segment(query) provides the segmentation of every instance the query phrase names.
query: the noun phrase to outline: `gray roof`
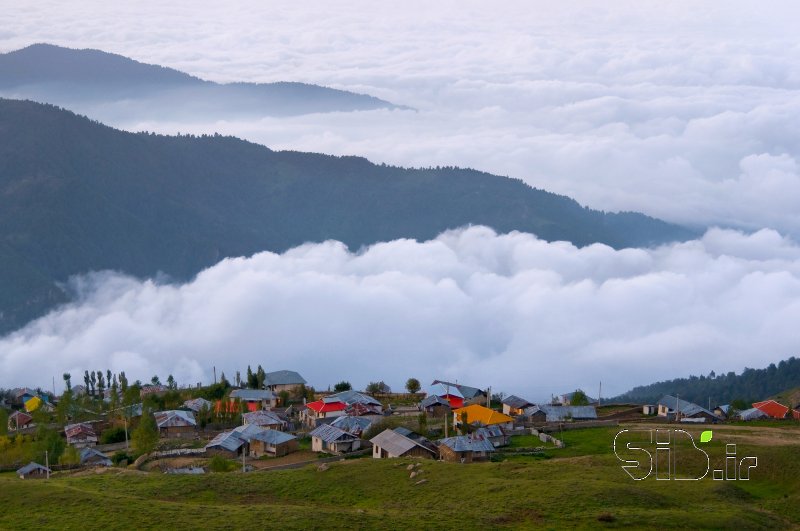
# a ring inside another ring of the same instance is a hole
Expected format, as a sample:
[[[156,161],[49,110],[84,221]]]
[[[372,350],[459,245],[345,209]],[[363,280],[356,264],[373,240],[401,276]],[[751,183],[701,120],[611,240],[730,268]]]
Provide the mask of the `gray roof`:
[[[159,428],[180,427],[190,426],[195,427],[197,424],[194,416],[191,411],[175,410],[169,410],[167,411],[155,412],[154,415]]]
[[[438,441],[439,445],[444,445],[456,452],[491,452],[495,451],[493,444],[486,438],[480,435],[473,434],[471,435],[465,435],[446,438]]]
[[[246,424],[252,424],[262,426],[284,425],[288,422],[281,418],[278,414],[271,411],[260,410],[253,412],[245,413],[242,418]]]
[[[502,428],[498,425],[492,425],[488,426],[477,428],[474,433],[488,438],[493,437],[504,437],[505,433]]]
[[[205,449],[219,448],[233,452],[237,451],[237,450],[246,443],[233,432],[224,432],[219,434],[206,445]]]
[[[265,443],[273,445],[282,444],[297,438],[295,436],[281,431],[270,429],[265,429],[253,437],[253,439],[265,442]]]
[[[273,371],[265,374],[265,385],[269,386],[272,385],[299,385],[308,383],[298,372],[287,370]]]
[[[434,455],[437,455],[437,449],[429,440],[405,428],[397,428],[393,429],[387,429],[372,438],[371,441],[374,445],[386,450],[393,455],[400,456],[412,449],[416,447],[422,448]]]
[[[751,409],[744,410],[738,413],[738,417],[742,420],[753,420],[767,417],[767,414],[757,408],[749,408]]]
[[[426,408],[431,407],[436,405],[440,405],[449,407],[450,405],[448,401],[435,394],[428,394],[420,403],[420,408]]]
[[[448,382],[446,381],[434,380],[433,384],[444,384],[445,386],[449,385],[451,388],[454,387],[458,388],[458,389],[465,399],[469,400],[479,396],[485,396],[485,391],[481,390],[481,389],[461,384]]]
[[[382,406],[381,402],[365,394],[352,390],[348,390],[323,397],[322,401],[326,403],[335,402],[339,401],[349,405],[358,403],[365,404]]]
[[[463,398],[465,398],[461,391],[460,392],[459,387],[453,384],[448,385],[448,384],[436,381],[431,386],[427,391],[427,395],[434,395],[442,397],[448,395]]]
[[[254,401],[271,400],[276,398],[276,394],[269,390],[249,389],[236,389],[230,392],[230,398],[235,399],[237,398],[246,401]]]
[[[195,412],[198,412],[205,408],[211,411],[212,407],[212,403],[204,398],[196,398],[194,399],[186,400],[183,405],[187,408]]]
[[[42,465],[34,462],[30,462],[30,463],[24,466],[16,471],[17,475],[25,475],[30,473],[36,470],[40,470],[50,472],[50,470]]]
[[[310,436],[319,438],[326,442],[330,443],[339,441],[356,439],[359,438],[352,434],[334,426],[326,424],[322,424],[309,433]]]
[[[576,391],[575,391],[561,395],[561,398],[566,400],[571,401]],[[586,396],[588,402],[591,403],[598,403],[597,399],[590,397],[588,394],[584,393]]]
[[[541,411],[545,414],[547,422],[559,422],[570,418],[578,420],[587,419],[596,419],[597,417],[595,406],[565,406],[557,405],[543,404],[534,406],[524,409],[524,415],[529,416]]]
[[[266,429],[253,424],[245,424],[247,425],[238,426],[232,430],[233,434],[243,440],[243,441],[248,442]]]
[[[106,466],[112,466],[112,461],[108,457],[94,448],[87,447],[80,450],[80,463],[85,464],[89,460],[96,457],[100,457],[100,463]]]
[[[534,405],[534,404],[522,398],[518,397],[514,395],[511,395],[503,399],[502,403],[516,409],[523,409],[530,406]]]
[[[372,423],[371,419],[361,416],[350,416],[346,415],[337,417],[331,423],[331,425],[355,435],[359,435],[370,427]]]
[[[701,406],[669,395],[666,395],[660,399],[657,404],[660,405],[667,406],[670,410],[680,412],[681,415],[688,416],[692,416],[702,412],[713,417],[717,417],[714,413],[706,409]]]

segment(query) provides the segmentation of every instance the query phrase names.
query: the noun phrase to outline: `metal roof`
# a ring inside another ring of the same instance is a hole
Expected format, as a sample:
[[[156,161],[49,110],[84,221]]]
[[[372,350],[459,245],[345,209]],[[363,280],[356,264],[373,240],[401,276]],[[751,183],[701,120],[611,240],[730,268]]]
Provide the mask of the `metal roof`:
[[[466,412],[467,418],[467,423],[471,424],[476,423],[486,425],[499,424],[513,422],[513,418],[509,416],[478,404],[474,404],[458,409],[453,412],[460,423],[462,413]]]
[[[760,409],[756,408],[752,408],[739,412],[738,417],[742,420],[753,420],[762,418],[766,418],[768,415]]]
[[[372,444],[379,447],[396,456],[401,456],[413,448],[418,445],[414,441],[395,430],[387,429],[370,439]]]
[[[80,450],[80,463],[84,464],[91,459],[95,457],[100,457],[100,463],[106,466],[111,466],[113,462],[109,458],[102,453],[95,449],[90,447],[87,447]]]
[[[248,442],[266,429],[254,424],[245,424],[237,427],[232,430],[233,434],[246,442]]]
[[[545,414],[547,422],[558,422],[570,419],[596,419],[597,417],[595,406],[568,406],[545,404],[540,405],[535,405],[525,409],[523,414],[530,416],[540,411]]]
[[[197,412],[201,411],[204,407],[210,411],[212,408],[212,403],[204,398],[196,398],[194,399],[186,400],[183,405],[187,408],[197,413]]]
[[[260,410],[253,412],[245,413],[242,418],[246,424],[252,424],[260,426],[273,426],[278,425],[282,426],[288,423],[277,414],[271,411]]]
[[[237,450],[246,443],[233,432],[224,432],[219,434],[206,445],[205,449],[219,448],[233,452],[237,451]]]
[[[483,427],[477,429],[474,433],[488,438],[493,437],[501,437],[505,436],[503,429],[498,425],[493,425],[489,426]]]
[[[282,444],[297,438],[295,436],[287,433],[272,429],[265,429],[253,437],[253,439],[265,442],[265,443],[273,445]]]
[[[441,405],[451,407],[448,401],[435,394],[428,394],[420,403],[420,407],[423,408],[431,407],[435,405]]]
[[[266,373],[265,378],[265,385],[299,385],[308,383],[298,372],[287,370],[280,370],[277,371]]]
[[[469,400],[479,396],[485,396],[485,392],[481,389],[461,384],[438,380],[434,380],[433,385],[438,384],[442,384],[445,386],[450,386],[450,388],[456,387],[459,391],[462,397]]]
[[[358,403],[372,405],[382,406],[382,403],[372,397],[357,391],[352,390],[348,390],[326,396],[322,398],[323,402],[342,402],[348,405],[352,405]]]
[[[665,395],[656,404],[668,407],[670,410],[680,412],[681,415],[690,416],[700,413],[704,413],[714,417],[718,417],[714,413],[698,405],[669,395]]]
[[[168,410],[170,411],[155,412],[154,415],[159,428],[178,427],[184,427],[188,426],[195,427],[197,423],[193,414],[191,411],[175,410]]]
[[[472,434],[473,435],[466,435],[451,437],[439,440],[438,443],[448,447],[456,452],[491,452],[495,451],[493,444],[486,438],[484,436]]]
[[[237,398],[241,400],[250,401],[254,401],[271,400],[276,398],[276,394],[269,390],[249,389],[236,389],[230,392],[230,398],[235,399]]]
[[[75,424],[70,424],[65,426],[64,431],[67,439],[73,438],[82,434],[93,437],[96,437],[93,427],[87,423],[77,423]]]
[[[465,398],[464,396],[457,386],[451,384],[449,387],[446,383],[436,382],[432,384],[427,392],[428,395],[435,395],[441,397],[447,396],[448,395],[461,398]]]
[[[326,442],[330,443],[345,440],[351,440],[359,438],[352,434],[334,426],[326,424],[322,424],[309,433],[310,436],[319,438]]]
[[[502,403],[516,409],[523,409],[530,406],[534,404],[522,398],[518,397],[514,395],[510,395],[502,400]]]
[[[34,462],[30,462],[30,463],[24,466],[16,471],[17,475],[25,475],[30,473],[36,470],[41,470],[45,471],[50,472],[50,470],[42,465]]]
[[[341,416],[335,418],[331,425],[355,435],[359,435],[370,427],[372,423],[372,420],[361,416]]]

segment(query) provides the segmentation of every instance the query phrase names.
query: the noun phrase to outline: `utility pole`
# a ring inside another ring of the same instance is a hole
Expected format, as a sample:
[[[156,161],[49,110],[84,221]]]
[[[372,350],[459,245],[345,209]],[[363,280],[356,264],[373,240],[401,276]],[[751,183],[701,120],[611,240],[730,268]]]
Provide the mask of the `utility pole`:
[[[491,408],[491,386],[489,386],[487,390],[487,408]]]
[[[124,413],[123,415],[125,430],[125,436],[126,450],[130,449],[129,448],[128,437],[127,420],[127,417]]]
[[[597,405],[600,406],[601,401],[602,385],[602,381],[600,381],[599,385],[598,398]]]
[[[242,472],[245,473],[246,473],[246,465],[245,456],[246,450],[244,445],[243,444],[242,451]]]
[[[48,452],[46,449],[45,454],[46,460],[45,458],[46,464],[46,477],[49,481],[50,474],[49,469],[49,459]]]
[[[216,369],[214,365],[213,367],[214,383],[215,385],[217,382],[216,373]]]
[[[451,406],[451,414],[445,416],[444,431],[445,429],[445,438],[448,438],[448,425],[450,421],[450,417],[453,415],[452,408]],[[446,388],[446,393],[448,404],[450,404],[449,391],[449,385],[447,385]]]

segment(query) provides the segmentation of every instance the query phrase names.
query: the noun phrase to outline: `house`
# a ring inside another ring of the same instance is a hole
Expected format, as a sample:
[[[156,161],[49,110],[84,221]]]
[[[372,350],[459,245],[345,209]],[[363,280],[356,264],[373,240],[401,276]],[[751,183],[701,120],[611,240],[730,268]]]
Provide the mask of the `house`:
[[[525,408],[535,405],[534,404],[524,399],[514,395],[510,395],[502,400],[502,412],[507,415],[512,416],[518,416],[523,414]]]
[[[255,411],[259,409],[265,409],[277,406],[278,398],[276,394],[271,390],[247,389],[234,389],[229,396],[231,403],[238,399],[245,403],[248,411]]]
[[[456,388],[466,404],[479,403],[486,403],[487,394],[485,391],[478,388],[456,383],[438,380],[434,380],[433,385],[439,384],[445,387]],[[462,407],[453,405],[453,407]]]
[[[524,415],[529,418],[531,422],[537,423],[554,422],[578,421],[585,420],[597,420],[596,410],[594,406],[571,406],[544,404],[539,404],[525,409]]]
[[[715,414],[699,405],[683,400],[677,398],[670,395],[666,395],[657,402],[659,416],[666,417],[670,420],[677,420],[685,418],[693,419],[696,418],[703,418],[707,421],[715,422],[720,420]]]
[[[190,410],[196,414],[204,409],[208,411],[212,410],[213,405],[210,401],[203,398],[196,398],[194,399],[186,400],[183,404],[184,407]]]
[[[141,387],[140,392],[140,398],[144,399],[147,395],[162,395],[168,392],[169,388],[163,385],[159,384],[146,384]]]
[[[37,396],[33,396],[25,401],[24,406],[25,411],[29,413],[33,412],[42,407],[44,403],[41,398]]]
[[[20,479],[35,479],[48,478],[51,471],[50,469],[34,462],[32,462],[15,471]]]
[[[557,398],[557,402],[561,405],[568,405],[566,406],[572,405],[572,401],[574,396],[577,391],[572,392],[560,395]],[[598,400],[587,395],[585,395],[589,404],[597,404]]]
[[[359,437],[371,426],[373,421],[369,418],[362,416],[351,416],[348,415],[344,416],[336,417],[331,424],[333,426]]]
[[[15,431],[18,429],[23,429],[34,425],[32,416],[24,412],[20,411],[14,411],[8,418],[8,431]]]
[[[326,402],[343,402],[349,409],[359,405],[364,406],[368,406],[369,414],[381,414],[383,410],[382,403],[369,395],[353,390],[348,390],[326,396],[321,399]]]
[[[450,402],[444,398],[438,396],[434,394],[429,394],[420,402],[419,407],[420,410],[425,412],[429,416],[439,418],[449,416],[451,411]]]
[[[658,414],[657,413],[657,406],[655,405],[643,405],[642,408],[642,414],[650,416]]]
[[[12,404],[18,407],[23,407],[27,401],[34,397],[38,395],[36,391],[28,388],[17,388],[12,391]]]
[[[469,463],[477,461],[485,461],[489,459],[495,448],[491,442],[482,436],[475,434],[466,435],[451,437],[437,441],[441,458],[445,461],[454,462]]]
[[[77,423],[75,424],[70,424],[65,426],[64,430],[66,437],[67,444],[79,449],[97,445],[98,438],[92,426],[87,423]]]
[[[373,446],[373,458],[386,458],[409,457],[432,459],[438,458],[438,449],[431,441],[422,436],[404,428],[396,428],[394,429],[386,429],[374,437],[370,441]]]
[[[354,435],[339,428],[326,424],[322,424],[309,433],[312,440],[312,451],[317,452],[325,452],[333,454],[341,454],[351,452],[362,448],[362,440]]]
[[[263,428],[267,428],[282,431],[286,431],[289,424],[287,420],[283,418],[276,412],[263,410],[253,412],[245,413],[242,418],[244,423],[258,426]]]
[[[266,388],[276,394],[285,391],[290,393],[300,386],[307,383],[305,379],[297,372],[288,370],[281,370],[273,372],[267,373],[266,372],[264,384]]]
[[[205,447],[206,454],[210,456],[220,456],[228,458],[235,458],[241,455],[246,449],[247,443],[234,432],[230,431],[228,432],[223,432],[214,437]]]
[[[81,466],[112,466],[112,461],[102,453],[93,448],[85,447],[80,452],[80,462]]]
[[[177,410],[168,410],[170,411],[155,412],[154,415],[158,428],[160,436],[169,438],[180,437],[191,437],[196,433],[197,424],[193,413],[189,411]]]
[[[760,419],[767,418],[767,414],[763,411],[757,408],[751,408],[746,410],[740,411],[737,416],[740,420],[747,421]]]
[[[426,394],[426,397],[432,396],[436,396],[448,402],[451,408],[459,408],[464,406],[465,400],[464,396],[456,386],[451,386],[437,381],[437,382],[431,385]]]
[[[769,417],[775,419],[784,419],[790,411],[790,408],[781,404],[774,400],[770,399],[764,401],[753,403],[751,407],[761,410]]]
[[[297,451],[299,447],[298,439],[293,435],[280,431],[272,429],[264,429],[260,432],[255,434],[249,441],[250,449],[249,447],[250,455],[254,456],[265,455],[273,457],[280,457],[288,454]]]
[[[489,440],[495,448],[509,445],[510,440],[510,436],[506,434],[504,430],[498,425],[493,425],[479,428],[473,433],[477,436],[481,436],[487,440]]]
[[[727,418],[731,410],[731,406],[728,404],[723,405],[718,405],[714,407],[713,413],[718,417],[722,419]]]
[[[344,402],[338,401],[326,401],[324,398],[316,401],[306,404],[306,408],[301,413],[301,418],[308,427],[315,427],[327,419],[344,415],[347,406]]]
[[[505,428],[513,429],[513,418],[509,416],[478,404],[473,404],[453,411],[454,424],[458,425],[462,423],[462,415],[466,414],[466,424],[483,426],[498,425]]]

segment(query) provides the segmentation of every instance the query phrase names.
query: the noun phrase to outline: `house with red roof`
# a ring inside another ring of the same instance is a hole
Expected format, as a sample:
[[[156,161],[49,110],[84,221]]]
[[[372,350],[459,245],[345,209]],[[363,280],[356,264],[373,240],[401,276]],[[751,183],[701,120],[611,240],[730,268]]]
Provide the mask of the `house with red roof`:
[[[326,421],[324,419],[329,419],[344,415],[346,414],[347,405],[345,402],[337,400],[325,400],[329,397],[312,402],[306,404],[306,409],[301,411],[301,418],[303,423],[309,427],[313,428]]]
[[[771,418],[782,419],[786,417],[790,408],[781,404],[774,400],[771,399],[751,404],[753,407],[761,411]]]

